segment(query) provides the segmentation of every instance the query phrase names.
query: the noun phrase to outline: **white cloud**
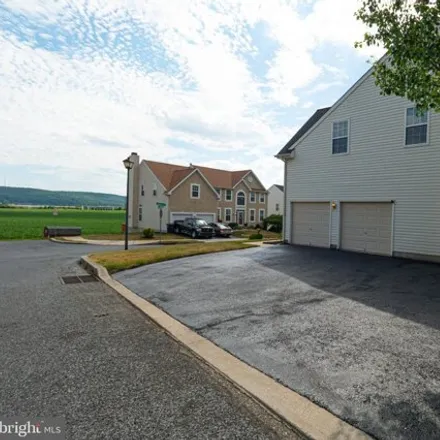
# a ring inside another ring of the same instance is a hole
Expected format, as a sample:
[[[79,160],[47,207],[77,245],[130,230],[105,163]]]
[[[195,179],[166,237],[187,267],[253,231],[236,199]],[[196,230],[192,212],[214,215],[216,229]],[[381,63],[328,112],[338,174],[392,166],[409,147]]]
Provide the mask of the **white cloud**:
[[[49,165],[60,168],[61,179],[75,185],[75,174],[90,184],[92,189],[102,191],[124,185],[120,162],[130,150],[156,160],[198,162],[198,152],[219,154],[223,152],[233,158],[226,161],[232,167],[253,167],[266,185],[282,180],[282,163],[272,158],[292,134],[291,128],[278,121],[274,109],[294,107],[298,102],[298,91],[307,89],[317,78],[326,77],[313,91],[320,91],[347,80],[345,72],[328,63],[317,63],[313,50],[328,42],[351,47],[360,27],[350,15],[353,1],[341,0],[345,7],[328,0],[318,0],[307,18],[301,17],[297,9],[299,1],[277,0],[225,0],[220,3],[207,0],[130,0],[123,2],[112,0],[2,0],[6,7],[24,14],[32,21],[56,25],[76,36],[79,45],[71,54],[36,48],[32,29],[24,27],[22,31],[28,38],[28,42],[15,38],[10,31],[0,30],[0,159],[3,164]],[[266,35],[275,45],[274,56],[266,61],[267,71],[261,74],[251,68],[246,59],[259,55],[258,41],[251,39],[248,29],[261,22],[265,24]],[[63,35],[52,36],[47,28],[39,35],[49,42],[55,37],[62,48],[69,47],[68,38]],[[136,32],[147,35],[148,47],[142,47],[145,60],[140,57]],[[168,145],[168,139],[175,139],[194,146],[194,151]],[[115,179],[104,179],[101,169],[114,170]],[[96,18],[92,28],[87,17],[92,15]],[[301,108],[308,108],[314,105],[306,101]],[[243,157],[249,158],[249,162],[239,160]]]

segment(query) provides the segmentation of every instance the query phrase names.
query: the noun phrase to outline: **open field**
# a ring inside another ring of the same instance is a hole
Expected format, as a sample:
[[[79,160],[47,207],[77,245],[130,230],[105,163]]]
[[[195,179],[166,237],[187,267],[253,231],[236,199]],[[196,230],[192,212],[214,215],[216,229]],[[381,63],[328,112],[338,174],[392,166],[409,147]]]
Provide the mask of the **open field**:
[[[54,217],[52,209],[5,209],[0,209],[0,240],[21,239],[39,239],[43,238],[43,230],[45,225],[64,226],[75,226],[82,227],[82,231],[83,235],[100,234],[121,234],[121,224],[124,223],[125,211],[86,211],[70,209],[58,210],[58,215]]]
[[[234,250],[245,249],[249,248],[251,245],[241,241],[202,243],[194,241],[184,245],[179,244],[155,248],[150,248],[132,249],[128,251],[113,251],[91,254],[90,257],[96,262],[106,267],[109,272],[112,273],[154,263],[196,255]]]

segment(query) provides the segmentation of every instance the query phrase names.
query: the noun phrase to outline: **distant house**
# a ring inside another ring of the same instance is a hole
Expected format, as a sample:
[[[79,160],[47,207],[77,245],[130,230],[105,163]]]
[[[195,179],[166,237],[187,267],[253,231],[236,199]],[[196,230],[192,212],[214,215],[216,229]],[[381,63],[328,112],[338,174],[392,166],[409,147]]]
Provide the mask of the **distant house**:
[[[275,184],[268,189],[268,215],[276,214],[277,215],[283,215],[284,209],[284,186]]]
[[[227,223],[235,222],[242,225],[246,224],[255,225],[262,222],[267,215],[267,191],[256,175],[252,170],[230,171],[205,167],[191,164],[187,166],[171,164],[140,159],[135,152],[130,157],[135,164],[131,173],[130,184],[131,191],[129,203],[129,227],[133,229],[150,227],[158,231],[160,226],[159,213],[156,202],[163,202],[167,206],[163,209],[162,230],[166,231],[166,224],[188,217],[195,216],[205,219],[207,222],[220,221]]]
[[[381,95],[370,70],[339,99],[333,106],[317,110],[276,156],[285,162],[285,216],[284,241],[291,244],[308,245],[375,254],[433,260],[440,260],[440,114],[431,111],[418,115],[414,104],[401,97]]]

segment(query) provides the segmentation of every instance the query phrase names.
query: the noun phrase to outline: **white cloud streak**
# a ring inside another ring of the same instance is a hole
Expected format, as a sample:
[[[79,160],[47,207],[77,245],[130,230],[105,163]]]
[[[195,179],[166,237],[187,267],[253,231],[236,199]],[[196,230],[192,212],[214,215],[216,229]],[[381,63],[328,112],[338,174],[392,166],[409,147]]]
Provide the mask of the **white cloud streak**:
[[[47,30],[38,36],[46,41],[56,40],[59,51],[35,47],[35,36],[28,26],[20,30],[27,38],[17,38],[9,28],[0,29],[0,126],[1,160],[3,164],[51,165],[62,170],[61,184],[73,189],[114,190],[116,182],[107,183],[98,169],[114,170],[117,180],[123,189],[123,174],[119,175],[121,159],[130,151],[138,151],[142,156],[157,160],[200,163],[199,156],[214,157],[224,154],[222,166],[237,169],[237,163],[248,169],[250,164],[242,157],[250,157],[250,163],[266,185],[282,180],[282,163],[271,158],[293,133],[278,120],[275,110],[296,106],[306,109],[312,107],[311,102],[299,103],[298,95],[324,74],[326,81],[314,89],[325,90],[324,85],[346,81],[346,73],[328,63],[317,63],[313,51],[325,43],[351,47],[363,28],[352,16],[354,1],[317,0],[309,17],[300,16],[298,6],[303,2],[292,0],[225,0],[221,3],[204,0],[129,0],[125,2],[97,0],[3,0],[3,4],[12,11],[24,14],[31,22],[55,25],[74,35],[79,44],[74,49],[64,34],[55,36]],[[265,62],[266,72],[257,72],[248,62],[259,55],[260,49],[248,30],[264,22],[265,37],[274,43],[274,52]],[[90,176],[85,180],[91,188],[76,182],[73,171]],[[169,145],[170,138],[194,146],[189,150]],[[206,165],[219,159],[205,159]]]

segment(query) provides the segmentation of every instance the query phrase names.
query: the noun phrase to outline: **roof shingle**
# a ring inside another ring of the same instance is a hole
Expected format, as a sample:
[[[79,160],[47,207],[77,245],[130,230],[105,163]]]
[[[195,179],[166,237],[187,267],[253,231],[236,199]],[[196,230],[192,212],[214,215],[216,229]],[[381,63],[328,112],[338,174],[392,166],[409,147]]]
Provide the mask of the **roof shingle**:
[[[202,166],[194,165],[189,167],[146,160],[145,162],[167,190],[170,190],[191,173],[196,168],[201,172],[214,188],[220,188],[231,189],[251,170],[233,171],[221,170]]]
[[[293,145],[321,119],[327,112],[332,107],[325,107],[327,108],[322,108],[315,111],[315,112],[303,125],[295,134],[289,141],[281,150],[278,154],[280,155],[290,153],[289,148]]]

